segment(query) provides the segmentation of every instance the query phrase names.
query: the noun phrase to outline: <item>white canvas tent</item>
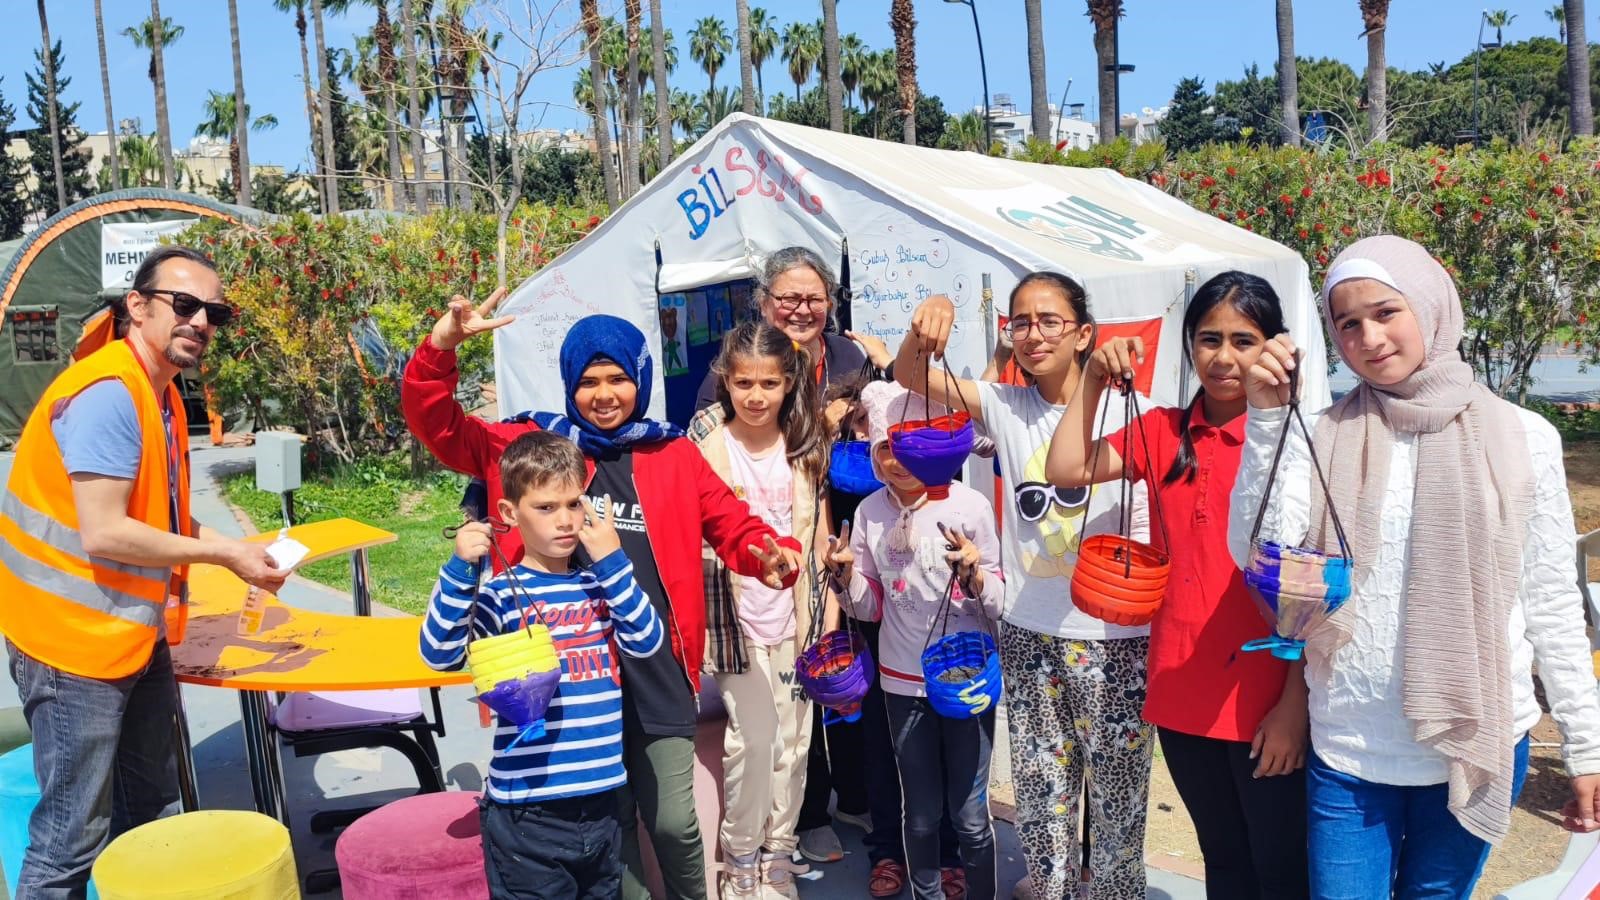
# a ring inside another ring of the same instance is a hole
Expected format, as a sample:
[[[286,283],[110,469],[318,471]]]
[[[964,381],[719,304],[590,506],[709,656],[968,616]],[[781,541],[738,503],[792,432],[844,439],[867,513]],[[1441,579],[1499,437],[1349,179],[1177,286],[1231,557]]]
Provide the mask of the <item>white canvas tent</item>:
[[[1021,276],[1040,268],[1068,273],[1086,286],[1093,315],[1110,329],[1141,334],[1157,344],[1147,392],[1157,403],[1180,404],[1194,388],[1182,361],[1180,326],[1186,300],[1200,283],[1222,270],[1239,269],[1265,277],[1282,297],[1291,334],[1305,351],[1306,397],[1314,409],[1328,401],[1324,344],[1306,264],[1293,250],[1202,213],[1150,186],[1110,171],[1043,165],[885,142],[736,114],[723,121],[579,244],[517,288],[503,306],[518,321],[496,332],[496,372],[501,413],[564,407],[556,356],[568,326],[582,316],[602,312],[630,319],[652,339],[658,376],[649,408],[652,416],[681,419],[725,328],[748,311],[749,281],[765,254],[788,245],[806,245],[831,262],[848,259],[852,328],[882,336],[893,351],[908,326],[911,311],[926,295],[946,294],[958,308],[949,361],[956,372],[976,376],[986,365],[996,315],[1006,313],[1006,296]],[[994,302],[986,310],[981,285],[992,283]]]

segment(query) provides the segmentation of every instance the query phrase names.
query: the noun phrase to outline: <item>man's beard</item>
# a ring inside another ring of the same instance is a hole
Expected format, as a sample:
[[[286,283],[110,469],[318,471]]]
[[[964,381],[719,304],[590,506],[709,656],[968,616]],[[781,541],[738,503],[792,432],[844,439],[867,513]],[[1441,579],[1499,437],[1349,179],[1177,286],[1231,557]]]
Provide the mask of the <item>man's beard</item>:
[[[180,369],[188,369],[198,366],[200,359],[209,342],[199,331],[191,326],[180,326],[172,332],[173,340],[169,342],[164,352],[166,359],[172,364]],[[177,349],[176,341],[179,337],[195,341],[200,344],[201,349],[192,355],[185,355]]]

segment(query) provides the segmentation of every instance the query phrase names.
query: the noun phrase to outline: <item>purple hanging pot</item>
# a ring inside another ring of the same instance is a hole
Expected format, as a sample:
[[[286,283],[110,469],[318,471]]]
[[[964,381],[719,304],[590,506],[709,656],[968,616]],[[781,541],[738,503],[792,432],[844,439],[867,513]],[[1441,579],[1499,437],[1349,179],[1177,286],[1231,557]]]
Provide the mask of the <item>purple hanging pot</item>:
[[[970,415],[962,410],[929,420],[910,420],[889,426],[890,449],[896,460],[913,476],[929,488],[935,489],[948,486],[954,479],[973,449],[974,433]]]

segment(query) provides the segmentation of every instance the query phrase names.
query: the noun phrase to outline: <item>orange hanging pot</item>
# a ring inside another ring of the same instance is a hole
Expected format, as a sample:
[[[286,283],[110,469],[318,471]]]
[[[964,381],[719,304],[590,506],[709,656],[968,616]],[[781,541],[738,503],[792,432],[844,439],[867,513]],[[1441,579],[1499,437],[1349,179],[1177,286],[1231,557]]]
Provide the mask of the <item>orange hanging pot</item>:
[[[1094,617],[1116,625],[1133,626],[1147,624],[1153,619],[1164,597],[1171,569],[1169,557],[1149,545],[1118,534],[1101,534],[1084,539],[1081,543],[1070,589],[1072,601],[1077,608]]]
[[[1160,608],[1168,585],[1171,567],[1170,555],[1149,544],[1131,538],[1133,485],[1127,478],[1125,465],[1120,487],[1119,533],[1094,535],[1081,540],[1069,593],[1076,607],[1091,616],[1115,625],[1136,626],[1150,623]],[[1146,473],[1158,471],[1151,464],[1148,441],[1139,412],[1136,394],[1130,385],[1124,384],[1125,420],[1130,436],[1136,432],[1144,453]],[[1152,519],[1161,530],[1164,546],[1170,546],[1160,508],[1158,485],[1152,484]],[[1103,437],[1095,440],[1090,467],[1092,472],[1095,468]],[[1105,434],[1105,418],[1110,406],[1109,392],[1101,414],[1101,434]]]

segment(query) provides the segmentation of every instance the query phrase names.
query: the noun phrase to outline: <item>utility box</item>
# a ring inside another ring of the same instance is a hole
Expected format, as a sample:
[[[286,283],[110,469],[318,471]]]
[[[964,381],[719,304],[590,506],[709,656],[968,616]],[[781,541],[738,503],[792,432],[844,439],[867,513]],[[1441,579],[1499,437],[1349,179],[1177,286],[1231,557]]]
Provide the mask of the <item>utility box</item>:
[[[293,432],[269,431],[255,433],[255,457],[256,485],[259,490],[282,494],[298,489],[301,485],[301,457],[304,440],[303,436]]]

